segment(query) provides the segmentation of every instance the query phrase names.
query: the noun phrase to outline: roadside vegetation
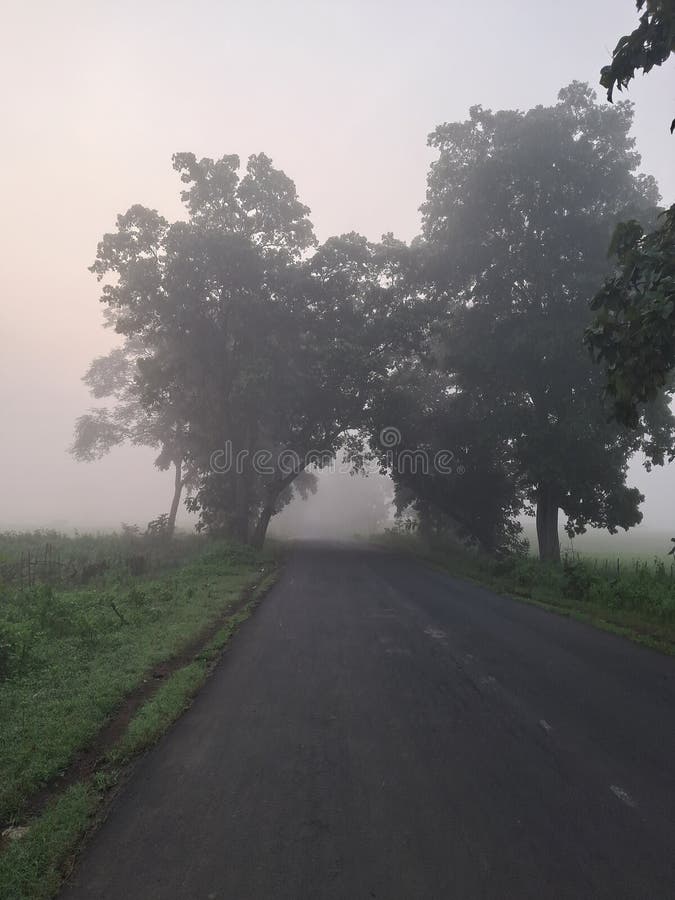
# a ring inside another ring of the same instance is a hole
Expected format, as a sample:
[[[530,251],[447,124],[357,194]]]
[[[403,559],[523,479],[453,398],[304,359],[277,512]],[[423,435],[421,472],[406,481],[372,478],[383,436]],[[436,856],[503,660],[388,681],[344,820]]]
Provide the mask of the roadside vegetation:
[[[122,524],[119,532],[101,533],[75,533],[71,535],[48,529],[39,529],[32,531],[8,531],[0,533],[0,590],[29,587],[42,583],[55,587],[74,588],[84,586],[93,581],[100,585],[108,582],[117,583],[125,576],[148,576],[177,567],[201,554],[206,546],[204,539],[193,533],[181,534],[176,541],[169,541],[163,527],[166,517],[161,516],[142,531],[136,526]]]
[[[164,547],[133,534],[74,538],[40,532],[30,535],[10,534],[0,536],[5,578],[0,589],[0,723],[0,897],[44,896],[28,885],[31,877],[42,883],[58,877],[62,846],[72,849],[72,840],[85,828],[96,797],[116,778],[114,769],[150,745],[180,713],[207,674],[220,649],[247,613],[246,601],[252,590],[270,576],[274,562],[249,548],[201,538],[176,538]],[[101,733],[124,709],[125,701],[136,692],[140,701],[101,744]],[[29,551],[35,560],[59,558],[59,565],[33,565],[29,583],[25,563]],[[68,838],[44,823],[63,816]],[[78,778],[77,761],[93,749],[93,755]],[[48,879],[41,861],[46,854],[53,869]]]

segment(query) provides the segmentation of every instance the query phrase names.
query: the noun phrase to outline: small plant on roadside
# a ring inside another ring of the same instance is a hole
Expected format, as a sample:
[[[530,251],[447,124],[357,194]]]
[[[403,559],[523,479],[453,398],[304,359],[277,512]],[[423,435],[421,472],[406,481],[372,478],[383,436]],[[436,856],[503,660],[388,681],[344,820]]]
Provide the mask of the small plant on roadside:
[[[562,570],[563,574],[562,586],[563,596],[568,599],[586,601],[588,598],[593,580],[593,575],[590,569],[580,561],[573,557],[565,557]]]

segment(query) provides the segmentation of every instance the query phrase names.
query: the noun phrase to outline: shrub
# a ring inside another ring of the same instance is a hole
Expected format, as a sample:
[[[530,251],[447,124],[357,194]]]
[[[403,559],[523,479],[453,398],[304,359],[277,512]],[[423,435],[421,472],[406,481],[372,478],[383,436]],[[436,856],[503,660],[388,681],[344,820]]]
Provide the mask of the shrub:
[[[563,569],[562,590],[564,598],[586,601],[589,597],[594,579],[593,571],[585,564],[577,560],[571,559],[566,557],[563,563]]]
[[[515,570],[519,560],[515,555],[506,555],[490,563],[490,573],[498,577],[512,574]]]
[[[18,602],[23,608],[24,612],[37,630],[59,637],[67,636],[77,632],[77,612],[73,606],[69,604],[62,594],[55,591],[51,585],[41,584],[25,590],[19,594]]]

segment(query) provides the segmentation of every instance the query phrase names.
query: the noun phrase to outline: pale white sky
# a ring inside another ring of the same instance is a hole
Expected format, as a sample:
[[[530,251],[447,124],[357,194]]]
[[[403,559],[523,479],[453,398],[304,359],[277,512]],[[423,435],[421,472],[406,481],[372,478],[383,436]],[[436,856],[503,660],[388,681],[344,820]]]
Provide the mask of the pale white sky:
[[[635,26],[633,0],[485,0],[481,3],[382,0],[209,2],[64,0],[60,3],[2,0],[2,45],[0,53],[0,112],[2,124],[2,215],[0,221],[0,407],[2,411],[0,527],[45,524],[104,526],[130,520],[143,523],[166,509],[169,481],[153,470],[146,450],[121,450],[96,465],[77,464],[66,455],[74,420],[91,402],[80,379],[90,360],[108,349],[114,337],[102,330],[97,282],[87,270],[101,235],[131,203],[141,202],[174,217],[180,214],[179,183],[170,166],[171,153],[188,149],[200,156],[264,151],[296,181],[302,199],[309,205],[319,238],[354,229],[376,239],[389,230],[408,240],[417,232],[429,160],[425,136],[440,122],[465,118],[471,104],[515,109],[554,102],[558,88],[576,78],[594,83],[618,36]],[[637,110],[635,131],[645,170],[656,175],[666,202],[675,200],[675,140],[667,132],[675,107],[675,64],[671,62],[630,88]],[[671,471],[637,479],[648,496],[647,525],[669,526],[675,480]]]

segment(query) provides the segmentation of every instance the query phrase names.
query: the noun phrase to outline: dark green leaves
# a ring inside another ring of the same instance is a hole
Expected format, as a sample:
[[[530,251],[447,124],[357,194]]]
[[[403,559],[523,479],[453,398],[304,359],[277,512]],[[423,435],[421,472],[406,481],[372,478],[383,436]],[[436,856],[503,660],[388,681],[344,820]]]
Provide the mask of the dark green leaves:
[[[600,82],[607,91],[608,100],[612,102],[615,86],[620,91],[627,87],[630,81],[640,69],[645,75],[655,66],[661,66],[675,49],[675,0],[637,0],[636,4],[638,11],[645,9],[640,17],[638,27],[629,35],[621,37],[614,50],[611,64],[602,68]],[[675,119],[671,125],[671,134],[675,129]]]
[[[668,384],[675,364],[675,204],[662,214],[660,227],[647,234],[636,222],[622,223],[615,232],[611,247],[618,264],[617,272],[607,280],[591,303],[597,317],[586,332],[586,341],[596,359],[604,365],[607,376],[607,386],[614,403],[614,412],[618,419],[634,427],[639,423],[642,403],[652,399]]]

